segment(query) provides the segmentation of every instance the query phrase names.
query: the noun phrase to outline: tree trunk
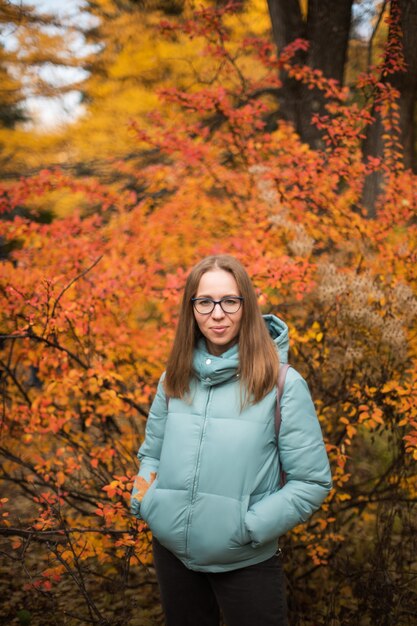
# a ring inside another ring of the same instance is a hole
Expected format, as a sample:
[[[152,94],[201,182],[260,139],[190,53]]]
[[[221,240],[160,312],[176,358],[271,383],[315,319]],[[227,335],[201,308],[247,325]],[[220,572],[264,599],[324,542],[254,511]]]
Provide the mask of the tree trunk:
[[[296,63],[306,64],[315,69],[320,69],[326,77],[335,79],[342,83],[346,58],[351,20],[351,11],[353,0],[309,0],[307,19],[303,20],[299,0],[267,0],[275,42],[279,51],[297,38],[303,38],[309,41],[309,50],[305,53],[300,53],[295,60]],[[302,140],[314,148],[321,147],[321,135],[317,128],[311,124],[312,114],[323,112],[325,103],[321,92],[317,90],[310,90],[284,73],[281,77],[283,83],[280,100],[280,116],[293,123]]]
[[[407,70],[403,72],[399,72],[381,78],[381,82],[388,82],[399,91],[400,121],[400,140],[404,150],[404,164],[406,168],[413,168],[416,172],[415,155],[415,114],[417,91],[417,45],[416,41],[417,23],[417,0],[395,0],[400,10],[400,17],[403,49]],[[363,150],[365,156],[383,157],[384,145],[382,138],[383,132],[382,122],[378,113],[374,111],[375,123],[369,127]],[[376,200],[381,190],[383,181],[381,174],[375,173],[368,177],[365,183],[362,202],[367,209],[369,217],[374,217]],[[395,3],[391,2],[391,10]]]
[[[306,39],[306,28],[302,18],[300,6],[298,0],[268,0],[268,5],[272,27],[274,40],[278,50],[279,51],[298,38]],[[304,90],[300,82],[289,77],[287,73],[282,72],[280,77],[282,81],[282,88],[279,95],[280,117],[293,124],[297,132],[301,135],[302,129],[301,121],[304,103]],[[294,61],[299,64],[306,64],[306,54],[300,51],[295,57]]]

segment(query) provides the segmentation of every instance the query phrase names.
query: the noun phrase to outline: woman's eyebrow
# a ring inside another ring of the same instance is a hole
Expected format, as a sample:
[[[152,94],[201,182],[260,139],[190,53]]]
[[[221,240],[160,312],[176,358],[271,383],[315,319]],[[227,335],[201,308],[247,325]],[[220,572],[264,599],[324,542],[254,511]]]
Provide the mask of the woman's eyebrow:
[[[208,294],[202,294],[195,297],[201,298],[204,298],[215,299],[214,297]],[[229,297],[241,297],[237,295],[239,294],[232,294],[228,293],[230,294],[226,294],[220,298],[218,299],[221,299]]]

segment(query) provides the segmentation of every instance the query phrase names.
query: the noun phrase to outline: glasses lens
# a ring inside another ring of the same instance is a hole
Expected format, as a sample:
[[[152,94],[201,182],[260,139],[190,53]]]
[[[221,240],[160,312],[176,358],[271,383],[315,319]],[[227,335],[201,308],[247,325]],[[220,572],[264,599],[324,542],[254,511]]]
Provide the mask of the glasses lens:
[[[214,307],[214,304],[212,300],[208,299],[203,299],[199,300],[196,300],[194,303],[196,309],[198,313],[202,314],[206,314],[211,313]]]
[[[234,313],[238,311],[241,305],[241,300],[237,298],[229,298],[222,300],[221,305],[223,309],[226,313]]]

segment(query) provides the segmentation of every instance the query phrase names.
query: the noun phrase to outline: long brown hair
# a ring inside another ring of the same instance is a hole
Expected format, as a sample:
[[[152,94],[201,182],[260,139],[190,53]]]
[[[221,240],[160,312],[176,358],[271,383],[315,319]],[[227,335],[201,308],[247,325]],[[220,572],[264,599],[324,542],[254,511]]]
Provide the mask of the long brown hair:
[[[182,398],[189,390],[193,370],[192,366],[194,349],[197,341],[201,334],[194,316],[193,305],[191,299],[196,295],[202,275],[208,271],[220,269],[231,273],[236,281],[240,294],[244,299],[241,323],[238,340],[239,346],[239,374],[243,391],[244,405],[249,401],[258,402],[277,385],[279,362],[277,350],[269,334],[261,314],[252,282],[242,264],[230,255],[216,255],[205,258],[192,268],[185,285],[177,329],[172,349],[168,360],[164,385],[168,396]]]

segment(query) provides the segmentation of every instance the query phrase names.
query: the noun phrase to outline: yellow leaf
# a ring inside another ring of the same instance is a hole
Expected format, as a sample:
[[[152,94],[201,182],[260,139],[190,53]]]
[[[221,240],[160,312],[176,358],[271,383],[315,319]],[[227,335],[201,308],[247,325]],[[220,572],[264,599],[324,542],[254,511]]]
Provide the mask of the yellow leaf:
[[[345,493],[340,493],[342,494],[338,494],[338,498],[340,501],[344,501],[352,499],[351,498],[351,496],[349,494]]]

